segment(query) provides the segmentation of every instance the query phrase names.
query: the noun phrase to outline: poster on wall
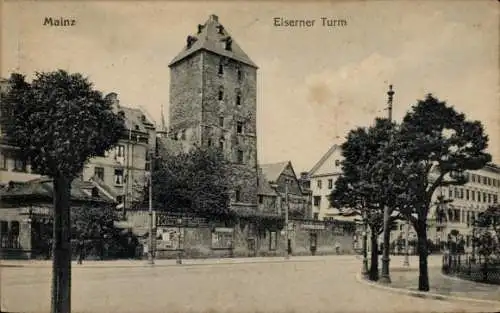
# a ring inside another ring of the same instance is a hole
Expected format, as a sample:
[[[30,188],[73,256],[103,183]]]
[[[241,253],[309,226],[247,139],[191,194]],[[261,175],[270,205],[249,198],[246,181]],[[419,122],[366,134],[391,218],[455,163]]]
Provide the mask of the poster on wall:
[[[158,228],[156,237],[157,243],[157,247],[160,249],[169,249],[173,250],[180,249],[182,245],[184,239],[184,235],[183,228],[176,228],[172,227],[168,228]]]
[[[212,233],[212,248],[215,249],[229,249],[232,247],[233,235],[233,229],[231,228],[216,228]]]
[[[277,242],[277,232],[270,232],[270,245],[269,249],[272,250],[276,250]]]

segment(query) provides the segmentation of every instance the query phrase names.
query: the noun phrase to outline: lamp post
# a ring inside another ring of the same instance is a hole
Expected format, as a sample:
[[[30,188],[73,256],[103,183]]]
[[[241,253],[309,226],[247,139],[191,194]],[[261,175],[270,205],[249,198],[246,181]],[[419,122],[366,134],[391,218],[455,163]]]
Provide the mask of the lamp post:
[[[472,234],[472,253],[471,260],[474,264],[475,262],[475,252],[476,242],[476,238],[475,229],[476,231],[475,224],[475,219],[474,212],[472,218],[471,216]]]
[[[406,225],[405,244],[405,253],[403,265],[405,267],[409,267],[409,228],[410,228],[409,217],[406,221]]]
[[[380,278],[380,283],[390,283],[391,281],[389,271],[389,264],[390,260],[389,256],[390,228],[390,216],[389,207],[385,205],[384,209],[383,216],[384,229],[383,227],[383,247],[382,268],[382,272]],[[392,110],[393,98],[394,92],[392,88],[393,86],[389,84],[389,91],[387,92],[388,98],[388,118],[390,123],[392,123]],[[392,133],[390,138],[392,141]]]
[[[285,222],[286,226],[285,230],[286,240],[286,250],[285,259],[289,260],[290,256],[290,251],[291,245],[289,237],[289,209],[288,190],[288,179],[286,180],[285,189]]]
[[[368,267],[367,248],[367,224],[366,211],[363,211],[363,222],[362,241],[363,257],[362,274],[363,276],[367,276],[369,271],[368,272]]]
[[[181,239],[181,234],[182,218],[178,218],[177,220],[178,228],[178,245],[177,250],[178,250],[176,263],[178,264],[182,264],[182,260]]]
[[[152,197],[152,174],[151,172],[149,173],[148,182],[148,192],[149,194],[148,199],[149,211],[148,209],[149,219],[149,233],[148,264],[150,265],[154,265],[154,261],[153,242],[153,226],[154,222],[153,220]],[[151,163],[150,171],[151,171],[152,169],[152,165]]]

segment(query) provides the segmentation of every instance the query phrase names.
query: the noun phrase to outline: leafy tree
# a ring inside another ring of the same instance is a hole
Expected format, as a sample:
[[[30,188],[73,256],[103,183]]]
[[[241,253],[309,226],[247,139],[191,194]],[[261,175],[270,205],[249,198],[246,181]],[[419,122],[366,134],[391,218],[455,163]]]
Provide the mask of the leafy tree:
[[[369,279],[378,280],[378,237],[383,231],[383,217],[384,207],[389,204],[390,195],[385,187],[389,182],[382,183],[382,178],[387,177],[382,175],[380,163],[381,155],[385,152],[385,148],[389,143],[391,130],[394,126],[388,119],[376,119],[374,126],[367,128],[358,128],[353,130],[348,134],[347,139],[342,145],[342,154],[344,159],[342,163],[342,175],[336,180],[335,187],[329,198],[333,207],[353,209],[360,215],[370,228],[371,232],[371,262]],[[392,216],[390,222],[391,227],[394,228],[397,217]]]
[[[131,234],[123,234],[123,230],[115,226],[115,222],[120,221],[120,216],[112,206],[81,206],[73,209],[71,217],[72,237],[76,239],[84,239],[86,242],[86,251],[92,250],[102,259],[111,256],[111,257],[132,256],[127,250],[131,248],[129,243],[126,237],[130,237],[131,241],[136,241],[136,238]],[[107,251],[107,256],[103,253]]]
[[[70,278],[71,262],[70,229],[70,194],[71,182],[83,169],[85,162],[91,158],[101,154],[115,145],[125,131],[123,114],[115,114],[109,101],[104,98],[101,92],[95,90],[90,82],[80,74],[71,74],[61,70],[47,73],[37,73],[32,82],[28,83],[23,75],[15,73],[9,79],[9,89],[3,97],[1,106],[2,126],[10,143],[18,147],[23,158],[30,162],[32,169],[38,173],[52,177],[54,182],[54,240],[52,312],[70,312]]]
[[[476,236],[473,243],[477,248],[477,253],[483,256],[487,261],[492,254],[500,254],[499,232],[500,230],[500,208],[499,204],[494,206],[491,206],[483,212],[479,213],[478,218],[475,222],[475,230]]]
[[[215,148],[204,148],[196,147],[186,153],[165,156],[158,162],[157,167],[154,169],[152,178],[153,186],[153,200],[156,206],[161,210],[172,212],[196,213],[202,215],[225,215],[230,214],[229,206],[230,198],[230,187],[229,183],[230,171],[230,167],[228,162],[220,151]]]
[[[401,190],[407,190],[398,197],[400,206],[399,210],[412,222],[418,237],[419,263],[419,290],[428,292],[429,286],[427,255],[427,219],[434,191],[440,186],[463,185],[468,181],[463,173],[467,170],[476,170],[481,168],[491,160],[491,156],[486,152],[488,138],[484,133],[482,124],[478,121],[468,121],[464,114],[458,112],[453,108],[429,94],[424,100],[420,100],[404,118],[400,129],[395,135],[393,147],[395,155],[399,161],[399,166],[394,169],[409,178],[406,182],[400,181],[398,185]]]

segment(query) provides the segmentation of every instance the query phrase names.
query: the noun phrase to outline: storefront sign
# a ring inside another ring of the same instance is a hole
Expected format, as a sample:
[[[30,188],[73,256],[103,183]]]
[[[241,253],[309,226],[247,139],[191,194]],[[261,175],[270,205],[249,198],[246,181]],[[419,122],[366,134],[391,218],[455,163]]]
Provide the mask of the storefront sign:
[[[325,229],[325,225],[323,224],[304,224],[303,226],[302,224],[302,229],[307,230],[323,230]]]

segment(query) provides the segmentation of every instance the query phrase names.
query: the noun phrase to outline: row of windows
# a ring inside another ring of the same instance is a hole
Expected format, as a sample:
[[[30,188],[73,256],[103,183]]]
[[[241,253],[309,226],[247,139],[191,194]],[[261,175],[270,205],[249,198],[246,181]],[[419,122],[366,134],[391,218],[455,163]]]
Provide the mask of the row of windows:
[[[327,180],[328,184],[328,189],[333,189],[333,179],[329,179]],[[322,180],[319,180],[318,179],[317,184],[318,189],[322,189]]]
[[[225,65],[225,60],[224,58],[220,58],[218,69],[218,74],[219,76],[223,76],[225,72],[225,68],[224,63]],[[237,78],[238,82],[241,82],[243,79],[243,72],[240,66],[237,66],[236,69]]]
[[[113,181],[115,185],[123,185],[125,181],[124,169],[122,168],[115,168],[114,171]],[[100,179],[100,180],[105,181],[105,168],[101,167],[95,167],[94,170],[94,176],[95,176]]]
[[[437,218],[437,222],[440,223],[449,222],[458,223],[462,222],[463,223],[469,224],[472,220],[472,218],[478,219],[478,212],[456,208],[457,209],[448,209],[438,214]]]
[[[470,182],[478,183],[490,186],[500,187],[500,180],[495,179],[488,177],[475,174],[467,173]]]
[[[235,103],[238,106],[242,104],[242,94],[240,90],[236,90]],[[222,87],[219,87],[218,95],[218,99],[219,101],[223,101],[224,99],[224,87],[220,86]]]
[[[454,188],[449,188],[448,193],[449,198],[464,199],[469,201],[473,201],[487,203],[492,203],[496,204],[498,200],[498,194],[492,194],[485,192],[478,191],[461,188],[456,187]],[[465,189],[465,194],[464,192]]]

